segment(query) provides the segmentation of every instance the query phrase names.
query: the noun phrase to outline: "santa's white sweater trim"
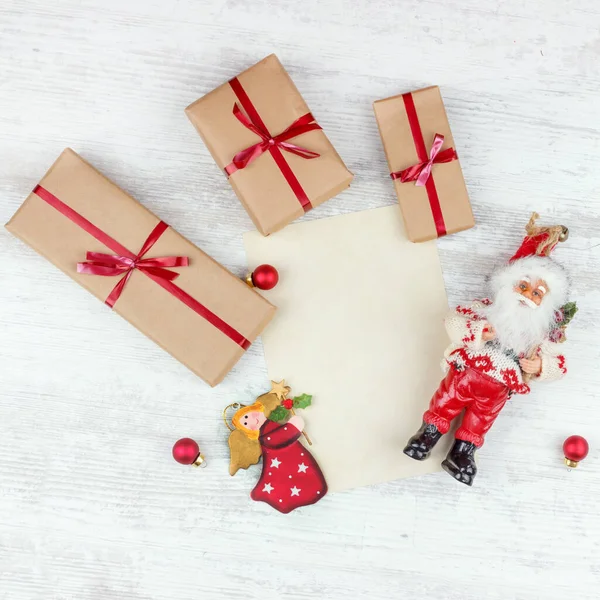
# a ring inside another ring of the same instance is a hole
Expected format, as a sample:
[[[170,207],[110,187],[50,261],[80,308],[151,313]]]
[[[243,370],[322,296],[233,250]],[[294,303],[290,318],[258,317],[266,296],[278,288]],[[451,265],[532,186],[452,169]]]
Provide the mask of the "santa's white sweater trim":
[[[530,392],[530,387],[524,382],[518,360],[523,356],[517,356],[509,349],[502,348],[497,341],[485,342],[482,337],[486,324],[485,318],[482,314],[482,309],[492,303],[489,299],[475,301],[468,306],[457,306],[456,310],[449,314],[444,322],[452,344],[446,349],[443,367],[446,371],[450,366],[460,369],[470,367],[503,383],[514,393],[525,394]],[[559,379],[567,372],[565,356],[561,353],[560,345],[547,339],[538,347],[538,355],[542,361],[542,372],[531,381],[552,380]]]

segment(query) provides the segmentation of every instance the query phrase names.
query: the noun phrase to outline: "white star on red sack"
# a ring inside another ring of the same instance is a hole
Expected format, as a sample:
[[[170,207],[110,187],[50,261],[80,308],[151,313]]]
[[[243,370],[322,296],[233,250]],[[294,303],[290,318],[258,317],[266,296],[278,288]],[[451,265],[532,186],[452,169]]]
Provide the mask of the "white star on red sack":
[[[306,473],[308,466],[303,463],[302,463],[298,465],[298,473]]]
[[[275,488],[269,484],[271,483],[266,483],[262,491],[270,494],[270,492]]]
[[[281,463],[281,461],[279,461],[276,457],[272,459],[271,466],[272,467],[278,468]]]
[[[291,489],[291,496],[299,496],[299,493],[301,490],[295,486],[292,488]]]

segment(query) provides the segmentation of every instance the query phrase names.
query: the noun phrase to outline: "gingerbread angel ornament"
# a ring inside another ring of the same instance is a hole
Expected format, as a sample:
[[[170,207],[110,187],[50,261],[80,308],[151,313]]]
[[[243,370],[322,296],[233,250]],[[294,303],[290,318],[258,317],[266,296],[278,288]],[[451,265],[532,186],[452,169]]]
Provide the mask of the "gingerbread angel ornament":
[[[564,329],[577,310],[575,303],[568,302],[569,280],[565,269],[549,256],[558,242],[567,240],[568,231],[564,226],[540,227],[535,224],[538,215],[534,212],[526,228],[527,236],[513,257],[490,276],[489,285],[492,299],[481,299],[457,308],[446,317],[445,324],[450,341],[443,364],[446,374],[423,416],[423,425],[405,446],[404,453],[415,460],[425,460],[443,435],[449,431],[452,421],[464,414],[455,435],[455,442],[442,466],[456,481],[472,486],[477,470],[474,454],[484,444],[484,438],[510,397],[519,394],[528,394],[532,383],[559,379],[568,372],[561,344],[565,339]]]
[[[293,398],[287,398],[291,389],[283,382],[272,382],[271,391],[258,397],[254,403],[248,406],[235,403],[225,408],[224,422],[230,430],[229,445],[231,453],[230,474],[234,475],[240,468],[246,468],[263,460],[261,476],[251,493],[252,500],[265,502],[282,513],[288,513],[297,508],[318,502],[327,493],[327,486],[323,475],[314,457],[300,441],[302,436],[310,445],[310,440],[304,431],[304,420],[295,413],[295,409],[309,407],[312,398],[306,394]],[[228,409],[234,409],[230,424],[227,415]]]

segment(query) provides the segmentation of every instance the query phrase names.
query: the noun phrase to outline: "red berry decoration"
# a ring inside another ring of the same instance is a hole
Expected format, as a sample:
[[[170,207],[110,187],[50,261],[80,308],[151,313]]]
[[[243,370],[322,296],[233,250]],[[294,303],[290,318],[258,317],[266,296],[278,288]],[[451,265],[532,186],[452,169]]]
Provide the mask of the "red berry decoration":
[[[251,281],[254,286],[262,290],[271,290],[277,285],[279,278],[278,271],[272,266],[264,263],[256,268],[251,275]]]
[[[573,435],[566,439],[563,445],[563,450],[565,458],[565,463],[568,467],[573,468],[577,467],[578,463],[587,457],[589,450],[589,445],[586,439],[578,435]]]
[[[284,401],[283,399],[282,405],[285,409],[289,410],[293,408],[293,399],[285,399]]]
[[[196,441],[190,438],[182,438],[175,443],[172,450],[173,457],[178,463],[188,465],[201,466],[205,466],[205,461],[203,456],[200,452],[200,448]]]

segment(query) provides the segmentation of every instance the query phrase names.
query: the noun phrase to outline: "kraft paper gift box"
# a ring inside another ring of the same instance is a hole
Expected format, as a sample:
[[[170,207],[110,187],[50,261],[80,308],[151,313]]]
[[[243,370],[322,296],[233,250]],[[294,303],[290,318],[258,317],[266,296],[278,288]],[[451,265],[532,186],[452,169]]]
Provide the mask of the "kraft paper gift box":
[[[275,311],[275,307],[114,184],[68,148],[60,156],[5,227],[120,315],[212,386],[220,382],[270,321]]]
[[[439,88],[434,86],[376,101],[373,105],[389,168],[404,219],[407,236],[412,242],[421,242],[471,228],[475,223],[462,171]]]
[[[353,177],[311,114],[307,105],[277,57],[272,54],[187,107],[185,112],[202,138],[218,166],[225,171],[234,190],[258,230],[264,235],[271,234],[348,187]]]

